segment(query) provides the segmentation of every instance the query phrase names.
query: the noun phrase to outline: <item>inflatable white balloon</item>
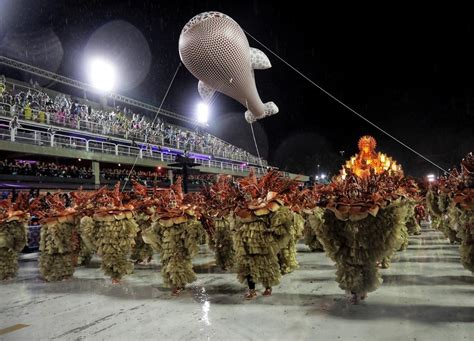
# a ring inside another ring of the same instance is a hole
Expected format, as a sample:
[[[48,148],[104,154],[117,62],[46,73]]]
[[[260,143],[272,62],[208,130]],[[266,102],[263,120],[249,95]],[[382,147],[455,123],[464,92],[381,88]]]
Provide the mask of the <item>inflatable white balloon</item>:
[[[262,51],[250,47],[247,39],[241,27],[230,17],[220,12],[205,12],[193,17],[184,27],[179,38],[179,52],[181,60],[186,67],[198,80],[198,91],[204,101],[208,102],[216,91],[226,94],[239,102],[247,108],[245,115],[246,120],[251,123],[258,119],[278,113],[278,107],[272,102],[263,103],[257,91],[253,70],[270,68],[271,64],[268,58]]]

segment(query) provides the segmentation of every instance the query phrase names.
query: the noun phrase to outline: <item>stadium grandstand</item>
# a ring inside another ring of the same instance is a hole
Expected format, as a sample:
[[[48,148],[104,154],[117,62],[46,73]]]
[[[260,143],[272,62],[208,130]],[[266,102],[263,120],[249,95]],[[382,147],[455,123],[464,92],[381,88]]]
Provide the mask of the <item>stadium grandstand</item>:
[[[159,111],[157,119],[153,119],[159,108],[116,94],[109,94],[98,97],[88,85],[0,56],[0,63],[7,69],[15,69],[33,77],[41,77],[62,85],[61,92],[41,87],[34,81],[28,83],[0,75],[0,184],[2,190],[37,188],[42,190],[61,189],[75,189],[81,186],[86,189],[93,189],[103,185],[112,185],[119,181],[137,180],[149,186],[168,186],[181,171],[175,162],[177,157],[187,156],[196,166],[189,174],[190,190],[199,189],[203,183],[212,182],[216,174],[227,174],[235,176],[246,176],[251,169],[258,175],[264,174],[270,167],[267,162],[242,149],[206,132],[206,126],[188,117],[164,110]],[[79,89],[83,94],[83,99],[66,93],[64,88]],[[290,178],[296,174],[285,173]],[[307,177],[299,177],[304,182]]]

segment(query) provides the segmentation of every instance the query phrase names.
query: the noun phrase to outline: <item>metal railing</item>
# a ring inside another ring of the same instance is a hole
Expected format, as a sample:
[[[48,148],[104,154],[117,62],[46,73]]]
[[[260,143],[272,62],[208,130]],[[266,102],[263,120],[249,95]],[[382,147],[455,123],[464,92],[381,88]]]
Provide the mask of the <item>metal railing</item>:
[[[134,140],[147,143],[149,139],[160,139],[161,145],[180,149],[185,148],[193,152],[207,153],[211,154],[215,157],[232,160],[232,161],[259,164],[261,163],[258,158],[252,155],[242,156],[238,154],[245,154],[244,151],[235,153],[224,150],[212,150],[211,145],[206,145],[184,144],[179,138],[173,137],[165,137],[163,131],[154,136],[148,137],[143,134],[135,132],[129,132],[120,127],[111,127],[95,122],[83,120],[78,120],[74,117],[67,117],[61,112],[48,112],[44,110],[28,109],[31,113],[31,117],[26,118],[24,112],[25,108],[17,105],[11,105],[7,103],[0,102],[0,115],[10,117],[16,114],[20,118],[37,123],[69,128],[104,135],[113,136],[130,140]],[[198,134],[186,128],[177,126],[167,123],[167,126],[185,133]],[[234,148],[234,146],[212,135],[212,139],[217,141],[227,148]],[[262,164],[266,166],[268,161],[262,159]],[[204,135],[200,135],[201,139],[206,139]],[[31,90],[38,91],[36,88]],[[9,107],[9,110],[4,109]]]
[[[89,152],[109,154],[110,155],[132,157],[142,159],[153,159],[164,162],[174,162],[174,156],[167,152],[158,150],[159,146],[149,145],[147,149],[117,143],[113,143],[96,140],[70,136],[56,133],[51,133],[33,129],[20,127],[11,129],[4,124],[0,125],[0,140],[4,140],[19,143],[49,147],[70,149]],[[194,157],[194,161],[204,168],[215,168],[223,170],[229,170],[242,173],[250,171],[252,169],[258,174],[264,174],[266,169],[255,167],[245,166],[223,161],[211,160],[205,160]]]

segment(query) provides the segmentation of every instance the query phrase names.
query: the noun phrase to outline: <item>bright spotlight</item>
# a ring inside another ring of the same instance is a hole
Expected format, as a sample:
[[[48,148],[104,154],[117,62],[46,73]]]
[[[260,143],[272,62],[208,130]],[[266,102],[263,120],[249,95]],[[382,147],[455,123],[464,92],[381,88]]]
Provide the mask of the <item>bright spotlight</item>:
[[[433,174],[428,174],[427,176],[427,180],[430,182],[434,182],[435,180],[435,175]]]
[[[321,174],[321,179],[325,179],[326,177],[326,175],[325,174]]]
[[[95,58],[90,60],[88,66],[89,80],[92,86],[99,90],[104,91],[110,91],[114,88],[116,80],[116,72],[114,66],[106,60],[99,58]]]
[[[209,106],[203,103],[199,103],[197,106],[197,112],[196,110],[197,120],[201,123],[206,123],[208,122],[209,112]]]

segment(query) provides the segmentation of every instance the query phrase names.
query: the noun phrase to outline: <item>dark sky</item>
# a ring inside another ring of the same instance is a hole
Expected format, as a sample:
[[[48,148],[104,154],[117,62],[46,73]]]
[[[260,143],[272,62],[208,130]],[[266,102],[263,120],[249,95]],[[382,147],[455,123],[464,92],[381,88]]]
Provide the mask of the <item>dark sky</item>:
[[[0,53],[87,82],[83,65],[88,46],[100,40],[103,25],[109,25],[110,41],[102,46],[125,62],[123,89],[120,93],[158,106],[179,62],[178,41],[181,29],[190,18],[203,11],[216,10],[229,15],[245,29],[313,80],[387,131],[446,169],[457,164],[467,152],[474,150],[473,67],[474,60],[472,19],[463,15],[468,10],[460,8],[450,14],[444,7],[435,14],[422,11],[415,13],[413,8],[380,8],[355,9],[339,6],[329,9],[318,6],[312,9],[304,2],[286,2],[280,6],[273,1],[118,1],[0,0]],[[250,46],[259,48],[267,54],[273,65],[272,69],[256,72],[257,87],[264,102],[272,100],[279,106],[281,113],[258,122],[256,130],[261,153],[274,165],[290,171],[315,174],[320,163],[320,171],[334,172],[342,162],[339,150],[345,150],[344,159],[356,152],[357,139],[362,135],[371,134],[377,139],[379,148],[401,162],[408,174],[420,176],[437,169],[381,133],[325,95],[249,38]],[[249,125],[244,120],[244,107],[221,94],[214,103],[210,130],[217,135],[255,153]],[[185,115],[193,115],[193,108],[198,99],[196,79],[183,67],[179,72],[163,107]],[[117,27],[118,33],[110,32]]]

